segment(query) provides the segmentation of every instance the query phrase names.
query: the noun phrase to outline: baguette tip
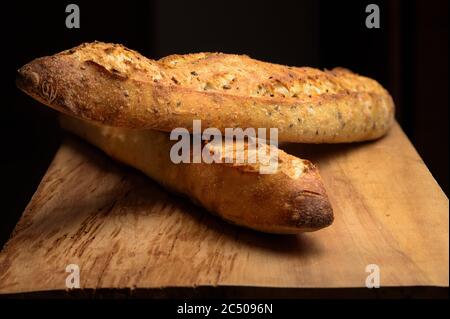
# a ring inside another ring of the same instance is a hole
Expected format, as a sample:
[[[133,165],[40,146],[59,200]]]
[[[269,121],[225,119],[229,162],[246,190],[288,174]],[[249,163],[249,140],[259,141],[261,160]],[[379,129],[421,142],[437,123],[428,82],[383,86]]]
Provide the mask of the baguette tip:
[[[26,67],[26,66],[23,67],[17,70],[16,75],[15,82],[17,87],[22,90],[26,92],[26,89],[31,86],[34,82],[30,72],[29,73]]]
[[[36,59],[17,70],[15,81],[16,85],[20,90],[44,104],[55,108],[54,102],[57,96],[57,87],[52,77],[45,77],[46,72],[42,72],[46,67],[42,65],[43,59]]]
[[[318,230],[329,226],[333,223],[334,219],[334,215],[332,207],[326,195],[314,195],[316,194],[307,196],[301,195],[296,200],[296,205],[298,209],[299,213],[294,213],[292,217],[292,221],[295,225],[301,229],[309,229],[312,231]]]
[[[15,82],[17,87],[24,92],[29,95],[35,97],[37,92],[39,92],[39,88],[41,87],[41,78],[37,72],[33,68],[33,62],[25,65],[16,71],[16,75]]]

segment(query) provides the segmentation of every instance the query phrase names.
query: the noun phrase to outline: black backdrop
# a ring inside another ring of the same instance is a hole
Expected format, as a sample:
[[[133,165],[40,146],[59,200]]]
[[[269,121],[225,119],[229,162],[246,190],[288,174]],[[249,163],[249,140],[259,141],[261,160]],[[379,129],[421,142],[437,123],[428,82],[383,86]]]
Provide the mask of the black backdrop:
[[[173,1],[75,1],[24,1],[2,2],[2,86],[2,113],[1,126],[3,141],[0,171],[1,177],[2,211],[0,217],[0,248],[7,239],[48,166],[60,142],[61,134],[57,126],[54,113],[23,94],[14,87],[15,69],[36,57],[51,54],[86,41],[99,40],[121,43],[150,57],[157,58],[170,54],[204,51],[219,51],[247,54],[258,59],[290,65],[323,67],[343,66],[379,80],[393,95],[397,108],[397,118],[431,171],[444,190],[448,194],[448,0],[382,1],[315,1],[311,0],[299,1]],[[67,29],[65,25],[65,6],[70,3],[78,4],[81,11],[81,29]],[[364,24],[366,15],[365,8],[368,3],[377,3],[381,11],[381,29],[367,29]]]

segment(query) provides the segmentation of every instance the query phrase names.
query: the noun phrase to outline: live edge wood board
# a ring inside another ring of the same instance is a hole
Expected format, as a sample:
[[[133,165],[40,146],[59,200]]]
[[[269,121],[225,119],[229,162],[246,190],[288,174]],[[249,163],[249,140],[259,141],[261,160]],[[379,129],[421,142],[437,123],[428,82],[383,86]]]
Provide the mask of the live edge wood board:
[[[335,223],[319,232],[284,236],[259,233],[228,224],[181,197],[170,193],[140,173],[115,162],[96,149],[74,137],[66,138],[0,256],[0,294],[66,291],[67,264],[79,264],[81,289],[170,289],[202,287],[253,287],[305,289],[310,288],[365,288],[366,266],[373,263],[379,265],[382,287],[448,287],[449,269],[449,213],[448,200],[397,123],[387,136],[375,142],[341,145],[284,145],[289,153],[309,159],[318,164],[335,212]]]

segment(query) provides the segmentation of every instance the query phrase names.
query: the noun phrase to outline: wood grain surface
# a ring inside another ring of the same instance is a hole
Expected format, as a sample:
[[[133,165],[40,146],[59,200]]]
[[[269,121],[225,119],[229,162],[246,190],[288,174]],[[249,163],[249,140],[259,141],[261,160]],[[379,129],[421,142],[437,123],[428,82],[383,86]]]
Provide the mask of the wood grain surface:
[[[343,145],[308,145],[290,144],[282,147],[290,153],[309,159],[318,164],[335,211],[334,225],[320,231],[296,236],[263,234],[228,224],[187,200],[168,192],[147,177],[108,158],[101,152],[73,137],[66,138],[8,242],[0,253],[0,294],[66,290],[65,281],[68,274],[64,271],[68,264],[79,264],[81,289],[172,289],[191,287],[212,287],[321,288],[365,288],[366,264],[377,264],[381,271],[381,287],[415,287],[419,286],[448,287],[449,269],[449,211],[448,200],[397,123],[386,137],[375,142]]]

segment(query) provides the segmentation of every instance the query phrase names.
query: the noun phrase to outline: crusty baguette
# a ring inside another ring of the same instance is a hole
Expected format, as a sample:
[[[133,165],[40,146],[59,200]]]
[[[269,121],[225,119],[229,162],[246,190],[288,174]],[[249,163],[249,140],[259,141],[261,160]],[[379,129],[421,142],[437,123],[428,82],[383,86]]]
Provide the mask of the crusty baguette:
[[[228,127],[279,128],[279,141],[318,143],[350,142],[374,139],[385,134],[393,121],[394,107],[392,99],[386,90],[375,81],[341,68],[323,71],[306,67],[291,67],[257,61],[246,56],[216,53],[204,53],[170,56],[157,61],[148,59],[136,52],[119,45],[96,42],[82,45],[55,55],[34,60],[19,70],[17,80],[18,87],[43,103],[68,114],[114,126],[133,128],[149,128],[167,132],[176,127],[192,128],[192,119],[201,119],[203,127],[215,127],[221,130]]]
[[[281,233],[295,233],[318,230],[331,224],[333,220],[333,212],[317,169],[314,165],[309,162],[287,154],[279,149],[278,154],[278,171],[273,174],[259,174],[259,164],[218,163],[174,164],[169,157],[170,150],[175,141],[171,141],[168,134],[151,130],[138,130],[103,126],[64,115],[60,119],[63,128],[78,135],[95,145],[114,158],[136,168],[173,191],[184,194],[210,211],[233,223],[264,232]]]

